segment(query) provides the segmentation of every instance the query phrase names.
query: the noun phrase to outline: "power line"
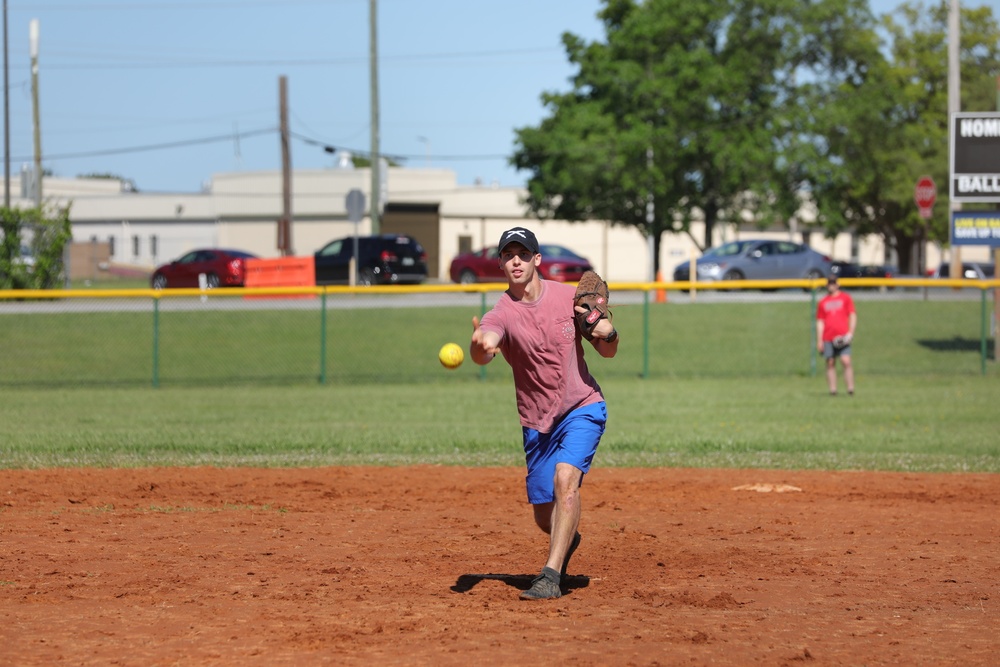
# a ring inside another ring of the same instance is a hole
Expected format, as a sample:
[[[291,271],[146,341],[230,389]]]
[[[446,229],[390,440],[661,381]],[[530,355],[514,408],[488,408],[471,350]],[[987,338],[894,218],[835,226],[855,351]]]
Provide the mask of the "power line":
[[[92,62],[81,62],[83,57],[66,52],[65,56],[73,62],[63,63],[53,62],[50,57],[63,55],[59,51],[49,54],[46,70],[97,70],[193,68],[217,67],[222,68],[261,67],[297,67],[352,66],[367,64],[367,57],[355,56],[332,58],[310,58],[191,60],[162,60],[158,62],[136,62],[137,58],[149,58],[148,55],[136,56],[128,55],[118,56],[127,62],[114,62],[115,56],[108,56],[109,61],[101,61],[102,56],[88,56],[96,60]],[[382,62],[411,64],[435,60],[456,61],[466,65],[470,59],[518,56],[548,53],[561,53],[560,49],[544,48],[466,52],[450,52],[415,54],[404,54],[380,56]]]
[[[181,9],[188,11],[195,9],[211,9],[228,8],[241,10],[252,9],[258,7],[286,7],[290,5],[328,5],[332,2],[339,2],[347,4],[355,0],[219,0],[215,1],[196,0],[192,2],[114,3],[97,3],[35,4],[30,7],[30,11],[34,12],[43,11],[77,11],[92,12],[96,11],[159,10],[170,10]],[[29,11],[27,7],[12,7],[10,11]]]
[[[326,152],[331,153],[339,151],[346,151],[354,155],[370,158],[370,151],[352,148],[316,139],[294,132],[289,132],[290,136],[309,145],[323,148]],[[442,161],[487,160],[507,159],[509,155],[495,154],[473,155],[435,155],[433,159]],[[427,156],[421,154],[392,154],[381,151],[379,156],[399,162],[409,160],[423,159]]]
[[[60,154],[49,154],[44,156],[46,160],[59,160],[78,159],[146,152],[179,148],[190,146],[239,140],[269,134],[278,134],[276,126],[247,131],[243,131],[220,135],[153,144]],[[347,151],[353,155],[368,156],[368,151],[335,144],[291,132],[290,136],[309,145],[323,148],[326,152]],[[484,160],[508,159],[508,155],[496,154],[487,154],[483,155],[435,155],[435,159],[443,161]],[[381,153],[381,156],[399,162],[404,162],[408,160],[423,159],[424,155]],[[31,156],[18,156],[11,159],[19,162],[32,160]]]
[[[109,149],[85,152],[58,154],[49,154],[44,156],[46,160],[58,160],[75,159],[153,151],[226,141],[231,141],[235,138],[245,138],[267,134],[277,133],[277,128],[271,127],[245,132],[233,133],[211,137],[207,137],[157,144]],[[32,157],[16,157],[15,161],[25,161],[33,159]]]

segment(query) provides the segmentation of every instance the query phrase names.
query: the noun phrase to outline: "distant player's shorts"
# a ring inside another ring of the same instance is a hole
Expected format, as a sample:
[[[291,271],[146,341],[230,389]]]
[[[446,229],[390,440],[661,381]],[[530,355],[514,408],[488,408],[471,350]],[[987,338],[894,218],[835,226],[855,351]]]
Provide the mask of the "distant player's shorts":
[[[844,356],[851,356],[851,344],[839,348],[833,345],[833,343],[829,341],[825,341],[823,345],[823,358],[828,359]]]
[[[567,463],[587,474],[606,426],[607,416],[606,403],[602,401],[576,409],[568,414],[559,422],[551,433],[547,434],[522,426],[525,456],[527,466],[526,487],[528,500],[532,504],[541,504],[555,501],[554,484],[555,471],[557,463]]]

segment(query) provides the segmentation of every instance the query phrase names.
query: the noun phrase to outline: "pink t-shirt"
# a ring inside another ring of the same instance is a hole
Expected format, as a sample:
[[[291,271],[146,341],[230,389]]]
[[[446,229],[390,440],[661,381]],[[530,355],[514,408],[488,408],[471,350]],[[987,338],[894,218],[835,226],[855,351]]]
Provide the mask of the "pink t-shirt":
[[[491,311],[484,315],[480,328],[500,334],[499,349],[512,368],[521,425],[547,434],[561,418],[572,410],[604,400],[600,387],[589,371],[585,361],[581,335],[575,324],[573,304],[575,286],[542,279],[541,297],[532,303],[516,301],[505,292]]]
[[[836,337],[849,333],[849,316],[855,312],[853,300],[846,292],[841,291],[834,295],[828,295],[819,302],[817,310],[817,319],[824,321],[823,341],[831,341]]]

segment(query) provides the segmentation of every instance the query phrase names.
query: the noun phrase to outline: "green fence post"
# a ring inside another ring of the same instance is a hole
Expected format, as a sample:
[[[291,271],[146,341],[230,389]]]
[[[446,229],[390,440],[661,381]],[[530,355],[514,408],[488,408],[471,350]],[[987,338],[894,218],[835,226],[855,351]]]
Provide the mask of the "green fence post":
[[[159,354],[158,350],[159,346],[158,342],[159,336],[159,297],[154,297],[153,328],[152,373],[152,387],[156,389],[159,385],[158,369],[159,365]]]
[[[327,330],[326,313],[327,293],[325,288],[321,295],[320,333],[320,367],[319,382],[322,386],[326,384],[326,346]]]
[[[643,291],[644,300],[643,317],[643,365],[642,378],[648,378],[649,374],[650,320],[649,297],[649,289]]]
[[[986,300],[987,290],[981,287],[981,374],[985,376],[987,371],[987,348],[988,324]]]
[[[815,377],[817,370],[817,348],[815,318],[817,306],[816,298],[817,290],[813,287],[811,294],[809,318],[810,344],[810,375]]]

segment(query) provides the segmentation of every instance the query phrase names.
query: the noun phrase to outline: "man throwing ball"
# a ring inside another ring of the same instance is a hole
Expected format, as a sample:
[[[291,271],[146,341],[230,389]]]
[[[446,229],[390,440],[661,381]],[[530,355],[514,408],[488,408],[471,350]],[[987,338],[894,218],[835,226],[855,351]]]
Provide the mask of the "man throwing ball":
[[[549,536],[548,556],[540,574],[520,597],[530,600],[557,598],[562,594],[560,586],[571,556],[580,544],[581,488],[584,474],[588,472],[607,421],[606,403],[600,387],[591,375],[584,359],[583,338],[587,338],[601,357],[615,357],[619,343],[618,334],[603,309],[599,318],[586,308],[574,306],[577,290],[571,285],[541,279],[538,268],[542,258],[534,233],[520,226],[503,232],[498,245],[499,262],[509,286],[492,310],[480,321],[474,317],[469,357],[478,365],[489,364],[499,352],[512,368],[527,467],[526,488],[537,526]]]

